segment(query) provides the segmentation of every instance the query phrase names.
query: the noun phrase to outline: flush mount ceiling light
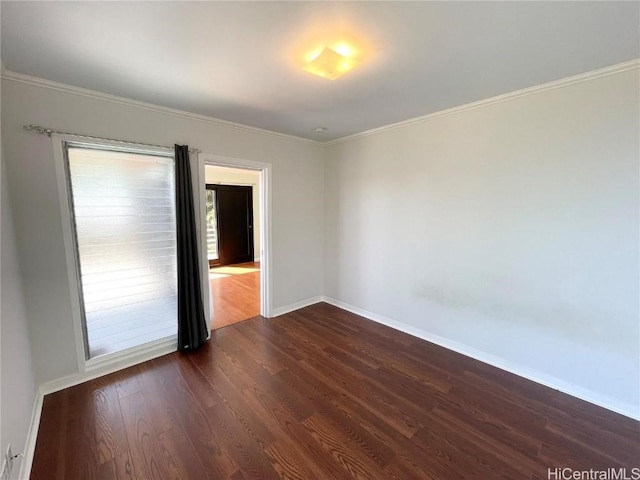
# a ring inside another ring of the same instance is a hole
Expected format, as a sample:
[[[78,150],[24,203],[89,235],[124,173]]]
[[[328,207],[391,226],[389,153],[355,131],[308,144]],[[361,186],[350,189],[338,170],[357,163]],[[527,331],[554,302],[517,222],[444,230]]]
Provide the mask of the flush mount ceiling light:
[[[360,61],[350,56],[343,53],[339,53],[331,48],[326,47],[309,62],[301,68],[306,71],[315,75],[332,80],[335,80],[354,68],[360,65]]]

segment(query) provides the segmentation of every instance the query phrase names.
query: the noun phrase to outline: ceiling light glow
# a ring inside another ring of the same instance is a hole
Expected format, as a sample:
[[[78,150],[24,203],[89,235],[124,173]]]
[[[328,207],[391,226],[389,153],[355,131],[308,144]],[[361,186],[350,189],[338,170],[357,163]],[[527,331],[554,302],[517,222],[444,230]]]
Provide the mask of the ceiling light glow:
[[[306,56],[306,57],[305,61],[308,63],[312,62],[314,60],[322,53],[323,49],[324,48],[319,48],[312,53]]]
[[[332,49],[334,50],[341,55],[348,57],[352,57],[354,53],[352,48],[348,45],[344,44],[338,44]]]
[[[360,61],[347,55],[347,51],[349,54],[353,51],[346,45],[339,45],[336,49],[340,49],[341,53],[331,48],[326,47],[310,61],[302,67],[305,71],[321,77],[333,80],[338,78],[347,72],[360,65]]]

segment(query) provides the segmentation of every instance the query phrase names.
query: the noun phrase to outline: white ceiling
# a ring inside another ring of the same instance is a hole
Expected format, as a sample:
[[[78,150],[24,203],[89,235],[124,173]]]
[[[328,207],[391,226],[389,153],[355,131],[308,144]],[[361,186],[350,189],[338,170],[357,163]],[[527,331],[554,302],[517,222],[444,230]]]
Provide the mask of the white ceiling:
[[[631,2],[213,2],[1,2],[2,62],[7,70],[235,122],[317,140],[328,140],[640,57],[640,2]],[[334,42],[343,38],[359,41],[363,66],[332,82],[300,70],[305,55],[321,42]],[[316,126],[328,127],[326,133],[313,132]]]

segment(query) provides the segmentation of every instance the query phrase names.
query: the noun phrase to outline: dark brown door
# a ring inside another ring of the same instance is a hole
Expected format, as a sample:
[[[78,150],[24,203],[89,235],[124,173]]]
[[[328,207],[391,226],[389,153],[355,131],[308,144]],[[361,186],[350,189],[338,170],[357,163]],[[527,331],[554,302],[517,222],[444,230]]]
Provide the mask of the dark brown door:
[[[253,211],[252,186],[206,185],[215,191],[215,197],[217,220],[218,244],[218,250],[220,265],[254,262],[253,226]]]

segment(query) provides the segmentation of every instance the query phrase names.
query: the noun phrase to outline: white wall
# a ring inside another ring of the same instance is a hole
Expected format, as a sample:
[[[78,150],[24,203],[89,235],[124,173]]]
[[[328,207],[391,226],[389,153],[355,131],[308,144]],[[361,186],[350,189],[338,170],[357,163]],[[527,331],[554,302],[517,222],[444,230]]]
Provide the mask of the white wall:
[[[373,133],[330,146],[326,152],[325,183],[325,295],[393,321],[428,337],[432,335],[520,370],[565,386],[610,406],[640,415],[639,284],[639,72],[635,69]]]
[[[254,261],[260,261],[261,244],[260,241],[261,222],[260,213],[260,191],[259,172],[253,172],[248,170],[242,171],[221,167],[205,165],[205,182],[208,184],[244,185],[252,187],[252,196],[254,251]]]
[[[21,275],[18,262],[11,207],[6,188],[6,174],[2,170],[1,189],[1,254],[0,281],[1,285],[0,306],[1,367],[0,378],[0,449],[3,458],[8,444],[11,443],[14,453],[24,453],[27,436],[36,394],[36,386],[32,365],[26,313],[21,281]],[[14,463],[12,478],[17,478],[20,467],[19,460]]]
[[[66,131],[158,144],[187,143],[208,153],[273,163],[273,307],[278,308],[322,294],[397,322],[429,337],[437,337],[547,379],[557,379],[620,409],[637,409],[640,387],[638,305],[638,213],[639,77],[636,69],[363,136],[328,147],[166,113],[151,109],[9,80],[2,80],[2,132],[27,311],[14,310],[20,320],[28,316],[36,384],[77,372],[61,224],[50,139],[22,131],[22,125],[34,123]],[[3,278],[2,360],[5,356],[5,283]],[[24,345],[24,320],[16,324]]]
[[[21,130],[24,124],[38,124],[58,130],[161,145],[188,144],[207,153],[272,163],[272,291],[274,309],[322,294],[323,202],[323,151],[321,146],[308,142],[215,123],[88,95],[83,95],[7,79],[2,80],[2,133],[5,151],[8,157],[7,170],[14,207],[19,253],[22,264],[37,383],[49,381],[78,371],[75,353],[70,301],[51,139]]]

